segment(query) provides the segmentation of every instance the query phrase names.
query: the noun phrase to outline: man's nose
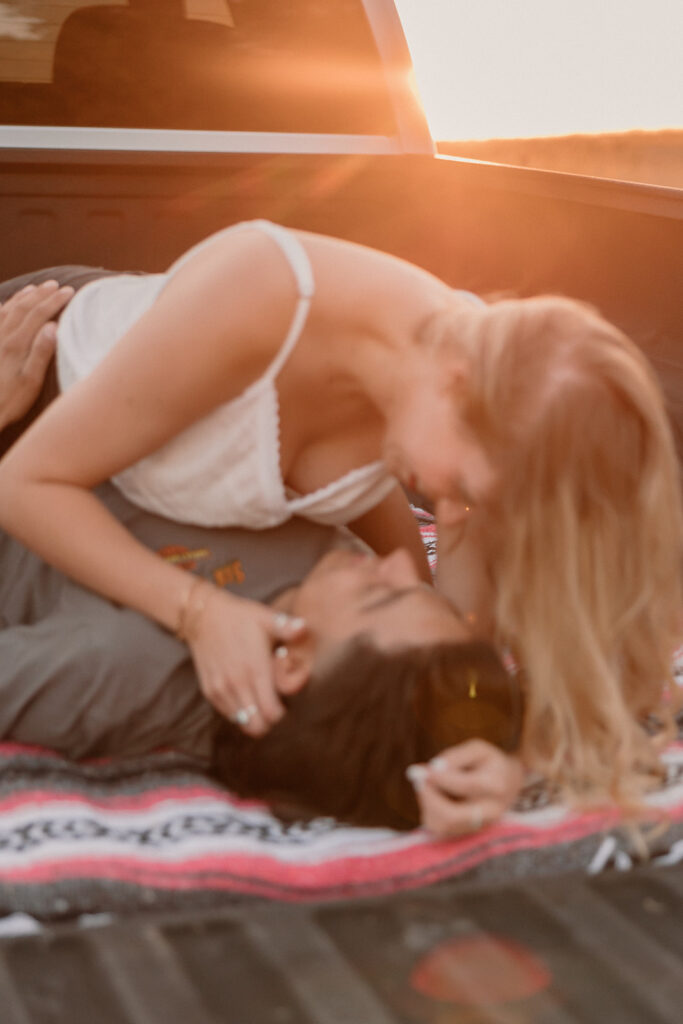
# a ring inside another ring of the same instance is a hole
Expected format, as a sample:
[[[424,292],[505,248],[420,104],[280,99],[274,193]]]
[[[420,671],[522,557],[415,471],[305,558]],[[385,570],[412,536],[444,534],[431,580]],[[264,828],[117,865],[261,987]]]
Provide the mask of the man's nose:
[[[435,512],[437,524],[444,527],[453,527],[458,526],[466,520],[471,511],[470,506],[460,499],[444,498],[436,501],[435,506]]]
[[[381,559],[378,570],[379,575],[382,580],[400,586],[411,586],[420,582],[420,577],[412,557],[406,549],[397,549],[388,556]]]

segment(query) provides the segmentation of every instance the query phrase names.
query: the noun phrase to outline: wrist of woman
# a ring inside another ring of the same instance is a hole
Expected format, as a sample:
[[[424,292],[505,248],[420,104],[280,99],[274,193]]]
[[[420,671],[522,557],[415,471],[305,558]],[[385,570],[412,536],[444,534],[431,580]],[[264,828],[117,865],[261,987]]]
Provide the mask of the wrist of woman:
[[[186,643],[191,643],[197,636],[204,610],[214,588],[204,577],[195,577],[184,591],[179,608],[174,633],[178,639]]]

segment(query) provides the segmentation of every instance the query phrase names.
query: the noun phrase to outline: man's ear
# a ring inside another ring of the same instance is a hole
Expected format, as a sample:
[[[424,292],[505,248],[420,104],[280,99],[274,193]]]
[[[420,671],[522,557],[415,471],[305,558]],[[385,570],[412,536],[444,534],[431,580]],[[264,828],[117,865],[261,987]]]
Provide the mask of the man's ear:
[[[310,636],[304,636],[278,645],[273,652],[274,678],[277,691],[284,695],[292,695],[301,690],[308,680],[313,665],[313,644]]]

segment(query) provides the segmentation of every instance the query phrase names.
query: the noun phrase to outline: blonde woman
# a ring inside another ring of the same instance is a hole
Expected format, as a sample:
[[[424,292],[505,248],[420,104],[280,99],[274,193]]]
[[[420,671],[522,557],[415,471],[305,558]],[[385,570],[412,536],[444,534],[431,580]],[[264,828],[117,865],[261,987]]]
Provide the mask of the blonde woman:
[[[441,585],[475,626],[512,646],[525,667],[528,690],[527,758],[579,793],[620,798],[640,789],[641,769],[655,762],[635,717],[659,709],[681,610],[679,579],[681,524],[676,463],[660,395],[639,352],[593,312],[568,301],[550,298],[484,305],[409,263],[339,240],[252,221],[218,233],[188,253],[164,275],[106,277],[81,289],[61,320],[56,351],[62,395],[13,448],[0,467],[0,523],[49,561],[106,597],[141,611],[189,642],[203,690],[222,712],[258,735],[282,714],[273,679],[272,652],[275,641],[306,624],[281,623],[269,610],[198,581],[142,548],[102,509],[91,489],[109,477],[136,503],[169,517],[202,525],[271,526],[293,514],[349,525],[380,553],[401,546],[411,551],[425,579],[428,574],[417,532],[397,479],[434,499],[443,540]]]
[[[651,715],[663,725],[671,722],[671,659],[681,636],[681,555],[683,536],[678,463],[661,393],[650,366],[636,346],[594,312],[563,299],[541,297],[523,302],[500,302],[484,310],[433,318],[427,344],[460,355],[468,369],[462,417],[500,470],[496,492],[461,528],[440,530],[439,586],[467,611],[473,628],[511,644],[527,680],[525,747],[527,761],[583,801],[609,798],[634,805],[659,771],[657,750],[641,725]]]

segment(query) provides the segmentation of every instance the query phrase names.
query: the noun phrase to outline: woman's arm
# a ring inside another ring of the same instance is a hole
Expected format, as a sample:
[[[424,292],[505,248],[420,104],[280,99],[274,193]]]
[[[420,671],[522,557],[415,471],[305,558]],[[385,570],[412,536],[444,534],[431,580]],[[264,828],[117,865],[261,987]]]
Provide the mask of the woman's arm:
[[[150,311],[125,336],[92,375],[55,401],[8,453],[0,465],[0,524],[56,567],[111,600],[137,609],[172,630],[178,625],[191,579],[181,570],[162,561],[132,538],[90,492],[92,488],[151,452],[220,403],[238,393],[268,365],[286,333],[296,301],[296,290],[288,267],[270,241],[251,231],[229,236],[231,245],[213,246],[188,263],[169,284]],[[270,683],[270,646],[265,626],[273,621],[272,613],[258,606],[213,589],[205,612],[215,619],[217,607],[244,625],[248,639],[246,652],[237,628],[228,630],[219,652],[204,630],[198,628],[192,649],[197,663],[231,665],[232,695],[224,710],[230,713],[242,705],[238,700],[263,706],[264,717],[276,715],[278,699],[266,700]],[[248,656],[256,661],[255,672],[249,672]],[[262,302],[264,288],[270,301]]]
[[[381,555],[388,554],[399,548],[408,550],[416,564],[421,577],[427,582],[432,583],[432,578],[424,547],[416,521],[402,487],[398,483],[385,499],[361,517],[348,526],[376,552]]]
[[[80,582],[117,601],[135,607],[167,625],[173,600],[167,593],[167,579],[151,587],[140,582],[134,565],[149,572],[142,553],[92,497],[91,489],[158,448],[207,412],[243,389],[267,365],[285,334],[297,298],[290,272],[270,243],[252,232],[230,236],[231,248],[200,255],[173,279],[149,312],[125,335],[93,373],[55,401],[14,446],[0,466],[0,523],[45,558]],[[258,302],[265,287],[272,302]]]

